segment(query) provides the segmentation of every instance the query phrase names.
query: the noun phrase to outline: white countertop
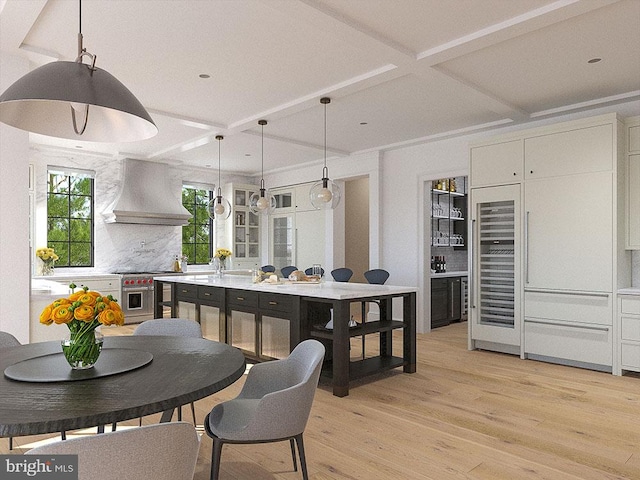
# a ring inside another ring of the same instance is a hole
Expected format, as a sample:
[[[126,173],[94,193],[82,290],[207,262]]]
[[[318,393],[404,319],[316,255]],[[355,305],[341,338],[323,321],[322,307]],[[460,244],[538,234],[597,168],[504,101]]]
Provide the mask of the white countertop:
[[[640,287],[629,287],[627,288],[623,288],[618,290],[617,293],[621,295],[640,295]]]
[[[394,295],[405,293],[417,292],[417,287],[412,287],[342,282],[323,281],[319,283],[306,283],[302,282],[296,283],[285,282],[277,284],[252,283],[251,277],[244,275],[225,275],[221,277],[216,275],[187,275],[180,276],[154,276],[154,280],[197,285],[214,286],[261,292],[284,294],[338,300],[344,300],[375,296]]]
[[[431,278],[439,278],[458,277],[467,277],[468,275],[468,271],[449,271],[451,272],[437,273],[431,273]]]

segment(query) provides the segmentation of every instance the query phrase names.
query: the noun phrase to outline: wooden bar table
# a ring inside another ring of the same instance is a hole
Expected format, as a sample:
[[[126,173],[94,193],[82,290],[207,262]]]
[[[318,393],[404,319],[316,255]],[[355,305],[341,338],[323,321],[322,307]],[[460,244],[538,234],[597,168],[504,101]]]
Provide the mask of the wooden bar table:
[[[148,364],[124,373],[73,381],[45,382],[15,381],[3,375],[0,379],[0,437],[18,436],[59,432],[90,427],[107,425],[164,411],[163,421],[170,420],[173,409],[210,395],[230,385],[242,376],[245,370],[245,358],[239,350],[223,343],[196,338],[142,336],[105,336],[102,356],[109,349],[130,349],[152,353],[153,358]],[[1,371],[27,360],[47,356],[61,352],[60,342],[41,342],[13,347],[0,350],[0,367]]]
[[[416,287],[322,281],[318,283],[292,282],[282,281],[277,284],[253,283],[250,277],[239,275],[185,275],[154,277],[155,288],[156,316],[161,316],[162,309],[170,306],[173,316],[182,317],[186,316],[178,307],[189,304],[197,322],[201,320],[200,311],[201,306],[214,306],[220,309],[220,340],[234,345],[234,336],[232,316],[240,298],[248,304],[244,311],[254,314],[256,344],[247,356],[259,360],[269,360],[263,353],[260,343],[264,336],[272,332],[262,330],[262,317],[280,317],[289,322],[288,337],[281,342],[289,345],[289,352],[302,340],[309,338],[318,338],[327,346],[323,373],[331,378],[334,396],[348,396],[350,381],[386,370],[401,367],[405,373],[415,373],[416,366]],[[380,333],[380,351],[378,355],[358,361],[351,361],[349,354],[349,338],[373,333]],[[367,322],[353,329],[348,326],[350,318],[350,303],[363,301],[377,301],[381,307],[379,320]],[[402,355],[393,355],[391,336],[394,329],[403,329]],[[171,298],[163,298],[163,284],[172,284]],[[326,325],[332,310],[333,328],[327,330]],[[401,309],[393,310],[394,299],[398,299]]]

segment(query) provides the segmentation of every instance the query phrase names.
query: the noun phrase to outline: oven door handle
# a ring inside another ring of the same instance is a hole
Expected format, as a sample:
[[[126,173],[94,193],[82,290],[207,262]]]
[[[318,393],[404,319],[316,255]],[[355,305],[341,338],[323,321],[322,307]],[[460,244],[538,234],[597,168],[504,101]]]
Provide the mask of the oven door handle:
[[[152,289],[148,286],[137,286],[135,287],[123,287],[122,290],[123,293],[132,292],[139,292],[148,291]]]

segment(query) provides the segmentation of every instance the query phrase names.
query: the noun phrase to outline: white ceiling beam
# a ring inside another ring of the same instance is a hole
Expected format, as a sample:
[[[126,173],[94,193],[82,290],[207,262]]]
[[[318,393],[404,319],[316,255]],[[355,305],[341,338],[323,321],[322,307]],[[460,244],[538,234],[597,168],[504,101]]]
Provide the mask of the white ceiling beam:
[[[23,44],[24,40],[46,4],[48,0],[32,0],[28,1],[20,0],[7,0],[0,12],[0,50],[4,51],[11,54],[17,54]]]
[[[552,3],[490,26],[420,53],[416,56],[418,61],[426,62],[431,66],[437,65],[447,61],[514,38],[549,26],[609,5],[621,0],[602,0],[597,2],[582,0],[559,0]]]
[[[307,142],[300,141],[284,137],[277,136],[269,134],[265,134],[264,137],[265,138],[275,141],[299,146],[313,150],[323,152],[324,150],[324,145]],[[333,148],[327,146],[327,153],[332,155],[339,156],[348,156],[352,153],[347,151]],[[260,137],[263,133],[250,130],[247,130],[242,133]]]

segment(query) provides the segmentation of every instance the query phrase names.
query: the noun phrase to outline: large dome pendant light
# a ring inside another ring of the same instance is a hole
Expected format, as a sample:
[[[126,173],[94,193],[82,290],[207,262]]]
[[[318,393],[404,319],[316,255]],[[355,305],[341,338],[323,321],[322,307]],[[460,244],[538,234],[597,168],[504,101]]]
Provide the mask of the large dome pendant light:
[[[224,137],[220,134],[215,137],[218,142],[218,181],[217,196],[208,202],[208,212],[210,217],[214,220],[224,220],[229,218],[231,213],[231,206],[228,200],[223,197],[221,191],[221,178],[220,149],[221,141]]]
[[[263,214],[264,215],[273,213],[276,207],[276,198],[265,189],[264,174],[264,126],[268,122],[265,120],[259,120],[258,123],[262,128],[262,156],[261,179],[259,193],[257,192],[252,195],[250,199],[249,208],[250,212],[257,215]]]
[[[324,106],[324,162],[323,175],[321,180],[313,185],[310,191],[310,200],[315,209],[333,209],[339,204],[341,196],[341,191],[339,186],[328,178],[327,157],[327,147],[326,134],[327,130],[326,113],[326,106],[331,101],[329,97],[324,97],[319,100]]]
[[[81,0],[79,12],[78,54],[75,62],[57,61],[46,64],[21,77],[0,96],[0,121],[20,129],[39,134],[55,137],[82,141],[115,143],[137,141],[152,137],[158,133],[157,127],[144,107],[124,85],[109,73],[95,66],[96,56],[83,49]],[[83,64],[84,57],[88,57],[91,63]]]

